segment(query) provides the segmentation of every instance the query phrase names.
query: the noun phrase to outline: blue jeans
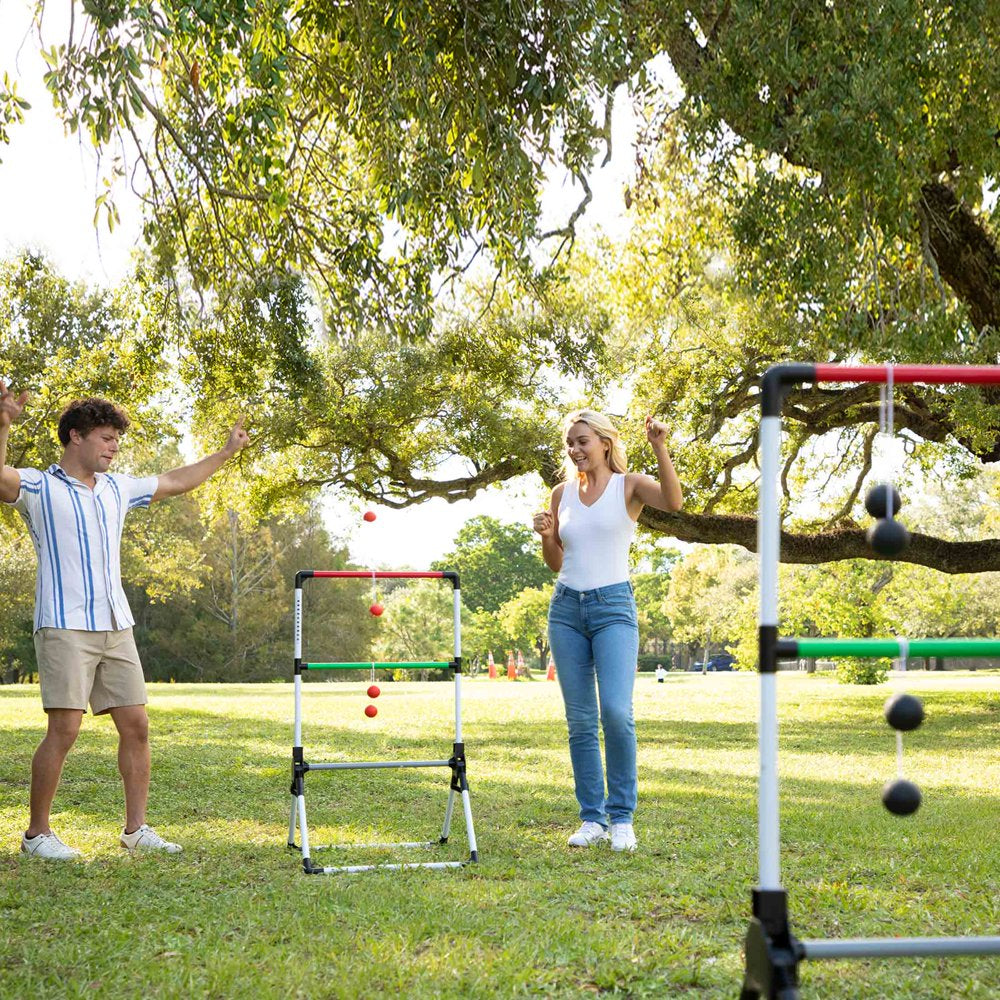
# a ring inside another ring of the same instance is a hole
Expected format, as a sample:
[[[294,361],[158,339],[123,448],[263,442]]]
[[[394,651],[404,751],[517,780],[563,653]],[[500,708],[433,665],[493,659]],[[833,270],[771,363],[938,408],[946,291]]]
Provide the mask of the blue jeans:
[[[637,801],[636,739],[632,703],[639,640],[636,608],[631,584],[627,581],[581,593],[556,582],[548,619],[550,644],[565,704],[571,760],[581,820],[601,823],[631,823]],[[607,779],[607,798],[598,733],[599,720],[604,731]]]

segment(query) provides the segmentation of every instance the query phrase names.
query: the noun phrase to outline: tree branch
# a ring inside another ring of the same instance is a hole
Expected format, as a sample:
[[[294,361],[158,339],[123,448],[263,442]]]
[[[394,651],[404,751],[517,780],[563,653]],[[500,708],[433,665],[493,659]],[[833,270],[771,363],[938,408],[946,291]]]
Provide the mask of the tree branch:
[[[653,530],[687,542],[711,544],[736,544],[752,552],[757,552],[757,519],[749,516],[691,514],[683,512],[672,513],[657,511],[647,507],[639,518],[640,523]],[[950,541],[914,532],[908,549],[894,561],[922,565],[950,574],[1000,571],[1000,538],[969,542]],[[844,528],[816,534],[781,531],[781,562],[809,564],[861,558],[887,562],[893,561],[874,554],[867,544],[864,530]]]

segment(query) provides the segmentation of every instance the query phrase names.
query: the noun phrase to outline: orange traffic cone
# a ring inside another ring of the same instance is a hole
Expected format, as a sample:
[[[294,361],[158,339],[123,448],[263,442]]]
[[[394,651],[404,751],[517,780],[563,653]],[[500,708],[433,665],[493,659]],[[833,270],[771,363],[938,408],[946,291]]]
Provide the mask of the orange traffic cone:
[[[546,677],[547,680],[552,681],[556,680],[556,670],[554,660],[550,654]]]
[[[487,660],[488,668],[488,677],[491,679],[497,679],[498,674],[492,651],[489,651]]]
[[[508,680],[516,680],[517,677],[513,651],[508,651],[507,676]]]

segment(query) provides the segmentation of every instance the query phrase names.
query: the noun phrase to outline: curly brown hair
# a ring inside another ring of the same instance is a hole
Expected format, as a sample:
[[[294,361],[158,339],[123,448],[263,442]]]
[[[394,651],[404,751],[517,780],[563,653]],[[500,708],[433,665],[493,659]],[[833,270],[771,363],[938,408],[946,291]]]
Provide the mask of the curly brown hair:
[[[130,420],[124,411],[106,399],[94,397],[73,400],[63,411],[58,422],[58,438],[64,447],[70,443],[70,431],[75,430],[82,436],[86,436],[93,428],[109,426],[123,433],[127,430]]]

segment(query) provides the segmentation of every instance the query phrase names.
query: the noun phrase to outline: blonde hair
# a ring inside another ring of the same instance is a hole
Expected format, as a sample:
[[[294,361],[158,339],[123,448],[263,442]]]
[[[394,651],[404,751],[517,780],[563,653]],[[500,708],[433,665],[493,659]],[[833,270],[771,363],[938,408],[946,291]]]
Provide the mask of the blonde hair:
[[[574,424],[582,422],[588,425],[601,440],[609,445],[606,453],[607,461],[613,473],[627,473],[627,454],[617,429],[606,415],[586,408],[568,413],[563,426],[563,444],[569,431]],[[568,482],[584,476],[566,454],[563,465],[564,480]]]

